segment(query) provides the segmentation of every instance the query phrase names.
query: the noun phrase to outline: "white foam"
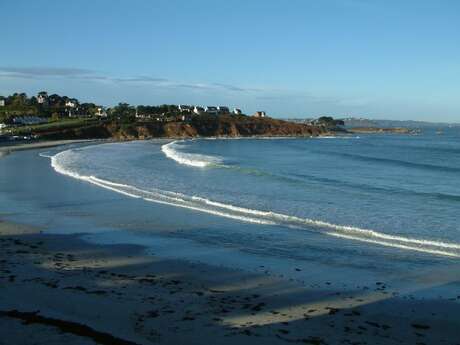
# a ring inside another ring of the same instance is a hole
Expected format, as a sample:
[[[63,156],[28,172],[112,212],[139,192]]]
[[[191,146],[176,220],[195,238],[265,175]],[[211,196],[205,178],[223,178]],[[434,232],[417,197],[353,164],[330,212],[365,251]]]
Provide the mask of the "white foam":
[[[46,158],[51,158],[54,156],[48,152],[41,152],[43,153],[39,153],[39,156]]]
[[[317,231],[326,235],[389,247],[420,252],[428,254],[452,257],[460,257],[460,244],[456,243],[408,237],[400,235],[391,235],[374,230],[330,223],[324,221],[298,217],[269,211],[256,210],[215,201],[199,196],[189,196],[181,193],[156,189],[145,190],[130,185],[113,182],[93,176],[84,176],[65,167],[70,157],[68,156],[72,150],[67,150],[51,157],[51,166],[59,173],[78,179],[83,180],[103,188],[134,198],[141,198],[145,201],[174,206],[250,223],[269,225],[275,225],[311,231]]]
[[[340,136],[319,136],[313,138],[315,139],[360,139],[360,136],[348,136],[342,135]]]
[[[169,158],[175,161],[180,164],[196,167],[204,168],[213,165],[217,165],[222,162],[219,158],[205,155],[188,153],[180,152],[178,149],[178,143],[182,141],[173,141],[173,142],[166,144],[161,147],[162,152]]]

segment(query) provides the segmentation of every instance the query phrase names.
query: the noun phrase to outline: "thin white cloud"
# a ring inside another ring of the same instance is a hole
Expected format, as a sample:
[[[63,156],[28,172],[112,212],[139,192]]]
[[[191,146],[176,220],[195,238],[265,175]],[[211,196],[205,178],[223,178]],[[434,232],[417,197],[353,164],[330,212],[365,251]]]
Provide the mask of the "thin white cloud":
[[[117,78],[111,78],[112,81],[117,82],[124,83],[129,82],[134,83],[138,82],[143,83],[150,83],[165,82],[169,79],[146,76],[137,76],[137,77]]]
[[[15,77],[30,78],[52,76],[62,77],[75,76],[81,76],[95,73],[92,71],[87,69],[75,68],[66,68],[44,67],[0,67],[0,73],[8,75],[11,77]]]
[[[0,67],[0,77],[18,79],[32,79],[55,78],[100,82],[107,82],[117,84],[149,84],[153,86],[165,88],[184,88],[199,91],[209,91],[246,92],[255,92],[262,91],[262,89],[248,88],[222,83],[193,83],[171,80],[166,78],[142,75],[138,76],[116,77],[105,75],[92,70],[79,68],[36,67]]]

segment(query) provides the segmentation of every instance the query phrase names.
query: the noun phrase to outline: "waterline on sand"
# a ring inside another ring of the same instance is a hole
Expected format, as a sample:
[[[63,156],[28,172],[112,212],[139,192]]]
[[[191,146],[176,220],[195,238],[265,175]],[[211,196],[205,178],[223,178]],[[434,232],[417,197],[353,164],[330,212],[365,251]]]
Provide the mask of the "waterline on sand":
[[[59,153],[51,157],[51,166],[59,173],[78,179],[83,180],[98,186],[133,198],[138,198],[151,202],[179,207],[249,223],[268,225],[319,232],[323,234],[345,239],[411,251],[415,251],[428,254],[445,256],[455,258],[460,257],[460,244],[457,243],[387,234],[374,230],[344,225],[335,224],[319,220],[299,217],[275,212],[252,209],[208,199],[201,196],[185,194],[158,189],[144,189],[131,185],[114,182],[91,175],[82,175],[65,167],[65,161],[71,149]],[[184,159],[196,161],[189,157]]]

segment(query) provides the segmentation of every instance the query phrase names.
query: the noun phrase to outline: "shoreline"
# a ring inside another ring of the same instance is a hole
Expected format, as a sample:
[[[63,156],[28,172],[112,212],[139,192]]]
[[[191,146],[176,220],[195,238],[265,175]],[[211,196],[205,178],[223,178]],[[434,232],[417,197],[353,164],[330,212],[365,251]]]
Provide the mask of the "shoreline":
[[[158,140],[248,140],[252,139],[257,140],[271,140],[294,139],[306,139],[329,138],[354,138],[354,134],[371,134],[376,132],[362,133],[349,131],[351,132],[325,132],[315,136],[311,135],[247,135],[233,136],[229,135],[213,136],[203,136],[187,137],[179,136],[155,137],[132,139],[124,139],[122,140],[113,138],[109,139],[102,139],[98,138],[88,139],[68,139],[48,140],[28,142],[15,142],[11,143],[0,142],[0,158],[16,151],[29,150],[45,148],[49,148],[71,144],[97,143],[101,142],[102,143],[139,141]]]
[[[119,143],[135,141],[164,140],[212,140],[242,140],[247,139],[264,140],[299,139],[311,139],[325,137],[330,137],[329,133],[324,135],[314,136],[292,135],[294,136],[278,135],[268,136],[264,135],[244,136],[208,136],[186,137],[164,137],[140,139],[119,140],[113,139],[79,139],[57,140],[49,140],[29,142],[22,142],[10,143],[6,145],[2,145],[5,143],[0,143],[0,158],[17,151],[31,150],[36,149],[49,148],[73,144],[98,143]]]
[[[99,335],[110,336],[118,340],[120,344],[186,344],[286,344],[290,343],[311,344],[347,344],[355,342],[377,344],[414,343],[435,344],[454,340],[459,326],[460,297],[450,296],[441,298],[443,288],[458,283],[456,266],[448,266],[449,272],[427,271],[410,273],[401,277],[377,276],[371,281],[364,279],[364,272],[357,276],[357,284],[344,286],[344,281],[333,267],[312,262],[298,272],[295,265],[286,266],[282,276],[269,273],[270,261],[261,262],[257,271],[228,267],[203,256],[201,262],[167,256],[164,251],[151,247],[148,254],[143,246],[122,241],[109,244],[88,240],[88,234],[73,228],[74,223],[63,223],[58,230],[74,234],[46,233],[48,229],[18,224],[22,218],[0,213],[0,332],[7,334],[9,343],[22,343],[26,338],[37,344],[59,343],[76,344],[93,344]],[[302,285],[288,275],[292,272],[306,276],[306,284]],[[37,155],[25,152],[8,158],[19,161],[24,157]],[[54,187],[60,178],[53,177],[41,182]],[[86,193],[73,179],[63,186],[75,185],[77,192]],[[165,247],[186,252],[188,248],[171,245]],[[97,202],[112,200],[98,194]],[[56,204],[62,203],[60,198],[53,198]],[[403,284],[399,284],[398,278],[406,278]],[[92,229],[90,222],[82,229]],[[119,231],[126,231],[124,225],[120,225]],[[66,201],[80,202],[73,197]],[[53,208],[48,218],[56,214]],[[2,222],[2,218],[12,219]]]
[[[55,339],[59,342],[65,338],[68,344],[79,344],[92,337],[67,329],[61,333],[55,324],[45,322],[50,319],[66,324],[77,324],[87,326],[93,332],[106,334],[121,340],[120,344],[182,343],[199,344],[209,343],[218,344],[285,344],[291,342],[310,344],[331,344],[353,342],[368,342],[375,344],[414,343],[418,341],[431,344],[454,339],[459,323],[458,316],[459,304],[453,301],[421,300],[394,295],[383,281],[362,291],[345,291],[330,287],[302,288],[293,283],[264,275],[180,260],[167,259],[146,254],[140,245],[102,245],[87,243],[78,235],[54,235],[41,233],[39,228],[0,221],[0,293],[0,330],[14,343],[27,335],[40,345]],[[23,324],[18,321],[19,316],[35,312],[39,320],[34,324]]]
[[[25,142],[15,143],[7,145],[0,145],[0,157],[7,155],[15,151],[30,150],[34,149],[49,148],[54,147],[71,144],[84,143],[97,142],[102,140],[100,139],[87,139],[85,140],[51,140],[31,142]]]

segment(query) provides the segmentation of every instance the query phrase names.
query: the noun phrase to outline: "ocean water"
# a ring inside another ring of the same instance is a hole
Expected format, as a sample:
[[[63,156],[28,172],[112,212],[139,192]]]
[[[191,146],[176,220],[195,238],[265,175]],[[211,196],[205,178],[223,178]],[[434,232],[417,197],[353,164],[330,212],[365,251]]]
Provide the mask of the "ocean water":
[[[211,260],[223,265],[243,266],[250,261],[254,267],[268,268],[280,272],[293,265],[325,265],[335,272],[348,269],[366,270],[375,274],[407,271],[424,268],[458,264],[460,257],[460,128],[446,128],[441,136],[429,128],[419,135],[368,135],[298,139],[291,138],[163,140],[112,143],[41,151],[28,154],[52,171],[54,178],[77,187],[67,187],[66,200],[83,199],[80,206],[70,206],[50,223],[43,210],[51,211],[42,194],[31,208],[42,207],[40,212],[30,212],[51,230],[74,224],[73,231],[91,233],[93,240],[137,243],[159,248],[172,257]],[[117,198],[113,205],[95,200],[102,197]]]
[[[384,246],[442,256],[460,257],[460,228],[459,224],[460,198],[460,143],[457,136],[405,136],[385,135],[381,136],[325,138],[313,139],[281,139],[199,140],[175,141],[168,143],[146,142],[118,143],[94,146],[64,151],[52,157],[52,165],[58,172],[88,181],[101,187],[149,202],[167,204],[245,222],[285,228],[285,232],[303,230],[322,234],[374,246]]]

